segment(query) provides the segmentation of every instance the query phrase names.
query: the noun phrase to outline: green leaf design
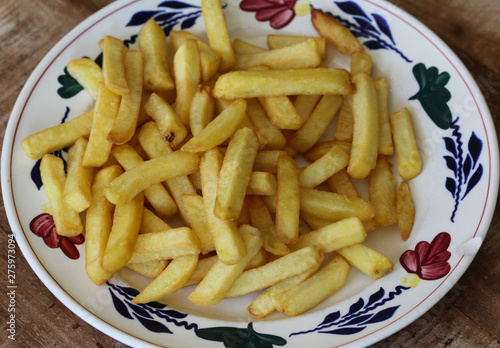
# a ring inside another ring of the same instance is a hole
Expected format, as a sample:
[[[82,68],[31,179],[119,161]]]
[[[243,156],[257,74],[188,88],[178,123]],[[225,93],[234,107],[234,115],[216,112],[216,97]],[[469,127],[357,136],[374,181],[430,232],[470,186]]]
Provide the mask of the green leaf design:
[[[68,72],[66,66],[64,69],[64,73],[58,77],[58,82],[62,85],[57,91],[58,95],[63,99],[67,99],[71,98],[80,92],[83,88]],[[102,68],[102,53],[94,60],[98,65],[98,66]]]
[[[419,86],[419,90],[416,94],[409,98],[409,100],[418,100],[427,114],[436,125],[442,129],[446,129],[450,128],[452,120],[452,113],[447,103],[451,98],[451,93],[444,87],[450,80],[450,74],[446,72],[439,73],[437,67],[431,67],[427,69],[423,63],[418,63],[413,68],[413,74]]]
[[[225,347],[230,348],[272,348],[276,345],[281,346],[285,345],[287,341],[281,337],[273,335],[258,333],[253,329],[253,324],[249,323],[247,328],[245,329],[230,327],[216,327],[197,330],[196,335],[202,339],[220,342],[223,342]]]

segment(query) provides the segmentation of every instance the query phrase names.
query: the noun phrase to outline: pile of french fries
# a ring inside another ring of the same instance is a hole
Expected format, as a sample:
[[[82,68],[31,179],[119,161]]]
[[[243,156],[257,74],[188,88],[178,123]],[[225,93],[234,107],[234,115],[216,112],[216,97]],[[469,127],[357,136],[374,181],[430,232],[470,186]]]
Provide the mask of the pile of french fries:
[[[408,184],[423,169],[407,108],[388,115],[388,79],[371,77],[372,60],[355,37],[330,16],[313,8],[310,17],[319,37],[268,35],[268,50],[236,38],[232,43],[219,0],[203,0],[201,5],[209,42],[205,43],[188,31],[171,31],[169,41],[154,19],[147,22],[138,34],[138,49],[129,49],[118,39],[107,35],[99,43],[103,53],[103,69],[87,57],[75,59],[68,63],[68,71],[96,101],[93,109],[65,123],[38,132],[22,140],[27,157],[41,160],[41,175],[58,234],[66,237],[85,233],[85,270],[92,281],[102,285],[124,266],[154,279],[132,302],[137,303],[153,302],[188,286],[196,285],[189,295],[189,301],[202,306],[215,305],[224,299],[262,291],[247,309],[253,318],[262,318],[276,310],[294,316],[307,311],[344,286],[350,267],[354,267],[376,280],[391,271],[394,265],[387,257],[363,244],[368,232],[380,226],[398,224],[403,241],[409,237],[416,214]],[[324,65],[328,45],[334,45],[340,53],[351,56],[351,71]],[[367,179],[370,197],[362,198],[354,182]],[[62,159],[50,153],[69,146],[66,173]],[[335,130],[328,141],[319,141],[337,114]],[[185,226],[172,228],[167,222],[176,215]],[[389,158],[395,153],[400,180],[394,173]],[[312,228],[309,232],[299,231],[302,219]],[[299,169],[300,158],[309,164]]]

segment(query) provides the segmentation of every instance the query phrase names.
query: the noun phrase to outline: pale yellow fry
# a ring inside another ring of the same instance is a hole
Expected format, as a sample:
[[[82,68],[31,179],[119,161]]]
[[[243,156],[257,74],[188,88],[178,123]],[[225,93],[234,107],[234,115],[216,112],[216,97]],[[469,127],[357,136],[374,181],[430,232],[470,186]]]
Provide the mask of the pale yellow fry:
[[[301,212],[301,216],[310,227],[314,230],[320,229],[330,224],[338,222],[338,220],[331,220],[323,218],[318,217],[305,212]],[[366,233],[370,232],[379,227],[373,219],[368,220],[362,221],[363,226]]]
[[[201,81],[201,75],[200,56],[197,41],[193,39],[186,39],[174,54],[173,63],[176,91],[175,110],[186,127],[189,127],[189,117],[192,100]]]
[[[184,140],[188,133],[188,131],[180,117],[177,113],[162,97],[155,93],[152,93],[146,101],[144,107],[146,111],[156,123],[162,137],[165,141],[169,143],[172,148],[176,148]]]
[[[227,71],[235,66],[235,55],[233,50],[229,33],[220,0],[202,0],[201,3],[202,14],[205,22],[210,48],[214,51],[221,57],[220,70],[223,71]]]
[[[327,181],[329,187],[332,192],[341,194],[349,196],[360,197],[359,193],[351,178],[347,172],[345,168],[344,168],[332,176]]]
[[[355,217],[354,217],[341,220],[337,222],[331,223],[320,228],[300,235],[297,242],[289,247],[293,250],[297,250],[304,247],[312,245],[317,245],[324,254],[328,253],[350,245],[362,243],[366,237],[366,233],[362,221]]]
[[[142,126],[138,136],[140,144],[149,157],[150,158],[156,158],[173,152],[168,143],[163,140],[157,127],[154,122],[148,122]],[[166,182],[171,194],[177,205],[180,216],[185,225],[189,227],[190,225],[187,213],[181,198],[183,194],[197,194],[188,176],[181,176],[167,179]]]
[[[267,49],[250,43],[245,41],[238,38],[237,38],[233,40],[233,49],[236,55],[250,54],[263,52],[268,50]]]
[[[123,96],[121,100],[119,110],[112,127],[108,135],[108,141],[109,141],[115,144],[123,144],[129,141],[135,133],[138,118],[142,100],[143,84],[143,61],[142,52],[135,50],[128,50],[125,55],[125,75],[127,83],[130,92]]]
[[[267,37],[267,44],[270,49],[275,49],[283,47],[289,46],[296,43],[305,41],[309,39],[314,39],[317,43],[320,56],[322,60],[326,59],[327,55],[326,48],[326,39],[322,37],[303,36],[297,35],[286,35],[268,34]]]
[[[73,144],[79,137],[88,137],[91,131],[94,114],[93,109],[75,118],[55,126],[44,129],[23,139],[22,146],[25,153],[29,158],[37,160],[41,158],[44,154],[53,152],[64,148]]]
[[[144,194],[146,199],[157,213],[162,217],[168,217],[177,214],[177,205],[163,185],[160,183],[155,183],[144,189]],[[114,157],[126,171],[130,170],[136,166],[143,164],[145,162],[142,158],[132,147],[127,144],[117,146],[113,147],[112,154]]]
[[[214,215],[223,220],[234,220],[238,219],[242,209],[254,163],[259,144],[255,132],[249,128],[243,128],[235,132],[230,141],[220,170],[218,191],[214,209]]]
[[[360,180],[367,177],[376,164],[378,153],[379,129],[378,131],[379,122],[377,96],[372,78],[367,73],[358,73],[351,78],[356,87],[356,91],[351,97],[352,101],[353,125],[353,138],[349,164],[347,170],[350,175],[355,179]]]
[[[167,155],[148,160],[132,168],[121,175],[110,183],[106,189],[106,196],[113,204],[122,204],[130,200],[137,194],[153,184],[162,182],[168,179],[180,176],[185,176],[198,171],[199,163],[199,157],[195,154],[177,151]]]
[[[194,271],[189,279],[184,285],[184,287],[194,285],[200,283],[209,271],[218,260],[218,258],[216,254],[213,255],[199,258],[197,265]]]
[[[192,152],[203,152],[221,144],[229,138],[239,126],[246,113],[246,101],[242,99],[238,99],[233,102],[216,117],[200,132],[181,147],[181,150]]]
[[[131,302],[135,304],[140,303],[145,303],[158,300],[164,297],[174,293],[181,288],[187,282],[194,271],[198,262],[198,255],[188,255],[179,257],[172,260],[159,276],[154,279],[149,285],[134,298]]]
[[[404,180],[410,180],[418,175],[422,170],[422,164],[419,153],[413,128],[410,114],[407,108],[403,108],[403,109],[391,115],[391,126],[396,154],[398,172]]]
[[[314,307],[343,287],[347,278],[349,271],[349,265],[342,256],[336,256],[325,266],[295,287],[283,293],[276,295],[274,299],[277,310],[278,310],[290,316],[296,316]]]
[[[276,185],[277,187],[276,178],[272,173],[254,171],[251,174],[246,195],[258,195],[267,196],[276,194]]]
[[[342,169],[346,167],[349,161],[349,156],[340,146],[336,145],[320,158],[302,170],[300,174],[300,186],[305,187],[314,188]]]
[[[257,53],[237,55],[236,58],[235,70],[246,70],[256,66],[263,65],[273,69],[287,69],[316,68],[321,62],[321,57],[317,42],[312,38],[304,41],[295,43],[291,45]]]
[[[188,176],[195,190],[197,190],[201,191],[201,177],[199,172],[191,174]]]
[[[256,291],[261,290],[277,283],[283,280],[297,275],[306,271],[312,267],[322,262],[323,256],[318,247],[313,246],[309,246],[283,256],[262,266],[244,271],[234,282],[225,295],[226,298],[241,296]]]
[[[393,155],[394,149],[390,122],[389,118],[388,105],[388,85],[386,77],[380,77],[374,81],[376,91],[377,95],[377,99],[379,115],[379,138],[378,153],[384,155],[389,156]]]
[[[303,122],[302,118],[298,114],[293,104],[287,96],[278,96],[274,97],[259,97],[258,99],[260,103],[265,111],[268,117],[274,126],[279,129],[286,129],[297,130],[302,126]]]
[[[415,208],[412,197],[408,181],[402,181],[399,186],[397,194],[397,214],[398,226],[402,240],[404,241],[408,240],[414,225],[415,217]]]
[[[320,95],[298,95],[294,101],[294,106],[297,112],[301,118],[305,121],[311,114],[318,103],[322,96]]]
[[[68,150],[67,167],[67,175],[64,187],[64,197],[67,203],[77,212],[82,212],[90,206],[92,196],[91,189],[94,172],[94,168],[90,167],[83,167],[82,162],[83,158],[88,141],[84,138],[79,138],[72,147]]]
[[[351,75],[353,75],[360,72],[364,72],[370,75],[372,71],[372,59],[370,55],[364,52],[357,52],[352,55],[350,68]]]
[[[347,142],[351,143],[353,139],[353,124],[354,124],[352,112],[352,104],[351,95],[345,95],[343,103],[338,116],[336,126],[334,132],[334,140],[339,141]]]
[[[373,205],[370,201],[356,197],[352,197],[330,192],[307,188],[301,188],[301,193],[300,197],[301,203],[301,211],[322,218],[337,221],[350,217],[357,217],[363,221],[368,220],[374,217],[374,209]]]
[[[226,264],[220,260],[216,262],[203,279],[188,297],[189,300],[195,304],[205,306],[218,304],[223,299],[225,294],[232,284],[241,274],[251,259],[260,249],[263,243],[258,229],[248,225],[241,225],[240,232],[244,241],[246,249],[246,256],[242,257],[237,263],[230,265]]]
[[[83,166],[99,167],[103,166],[108,159],[111,150],[112,144],[107,140],[107,136],[112,127],[118,111],[121,97],[110,90],[103,84],[101,84],[99,90],[98,96],[95,104],[93,120],[92,126],[89,138],[89,142],[87,146],[83,161]]]
[[[153,261],[141,263],[127,263],[126,267],[144,276],[151,278],[155,278],[161,274],[168,264],[170,262],[167,260],[162,260],[158,261]]]
[[[257,196],[248,196],[247,200],[249,207],[251,225],[256,227],[262,234],[263,242],[263,248],[270,253],[274,255],[285,255],[291,252],[289,249],[282,241],[278,239],[275,233],[275,226],[271,215],[265,203],[261,197]]]
[[[189,255],[198,255],[200,252],[200,243],[196,234],[189,227],[181,227],[172,229],[144,234],[139,234],[135,246],[132,256],[128,263],[142,263],[152,261],[173,259],[179,257]]]
[[[187,212],[188,218],[193,230],[197,235],[200,240],[200,248],[203,255],[215,250],[215,248],[212,235],[206,219],[204,210],[203,199],[201,196],[195,194],[188,195],[186,194],[181,196],[183,204]]]
[[[326,95],[321,97],[321,98],[311,114],[307,119],[302,126],[289,140],[289,145],[293,148],[300,152],[306,152],[321,138],[342,103],[342,97],[338,95]]]
[[[117,95],[124,95],[130,92],[125,74],[125,53],[127,49],[121,40],[108,35],[104,37],[100,45],[103,52],[103,65],[102,69],[104,78],[104,82],[107,88],[108,88]]]
[[[83,226],[79,215],[64,199],[64,188],[66,179],[66,175],[64,171],[64,165],[62,159],[56,156],[47,154],[42,157],[40,168],[41,179],[51,206],[51,214],[55,224],[56,230],[59,235],[69,237],[76,236],[83,232]]]
[[[205,215],[212,235],[217,253],[221,261],[226,264],[235,264],[246,255],[246,248],[235,221],[227,221],[219,219],[214,213],[215,204],[219,187],[219,175],[223,160],[222,154],[218,148],[212,148],[204,154],[200,162],[200,168],[204,206]]]
[[[209,46],[202,41],[198,39],[195,35],[189,32],[184,30],[182,31],[172,30],[169,35],[174,53],[180,47],[185,40],[190,39],[196,39],[198,45],[200,56],[201,71],[202,81],[207,82],[211,80],[218,72],[220,64],[221,59],[218,54],[213,51]]]
[[[272,174],[277,174],[277,168],[279,156],[286,153],[285,151],[275,150],[264,150],[258,152],[255,159],[253,170],[256,171],[261,171],[268,172]]]
[[[397,199],[397,185],[396,180],[392,171],[392,166],[384,155],[379,155],[376,166],[369,178],[369,199],[373,204],[375,211],[374,221],[380,226],[385,226],[395,224],[397,221],[397,213],[396,209]]]
[[[348,262],[350,264],[362,272],[375,279],[379,279],[391,271],[392,271],[394,265],[390,259],[378,252],[362,244],[356,244],[337,250],[337,252],[345,258]]]
[[[105,186],[115,178],[120,175],[123,171],[118,165],[113,165],[100,170],[96,175],[92,185],[92,197],[91,204],[86,213],[85,238],[85,264],[86,272],[90,279],[98,285],[102,285],[112,277],[113,273],[106,271],[103,267],[102,262],[112,225],[113,219],[114,205],[105,198],[104,191]]]
[[[214,116],[215,107],[215,103],[211,95],[211,89],[207,86],[199,85],[193,97],[189,113],[190,126],[191,132],[194,136],[201,132],[212,120]]]
[[[102,70],[97,63],[93,60],[89,58],[84,57],[71,60],[67,66],[68,73],[87,91],[94,100],[97,98],[99,84],[104,82],[104,78]]]
[[[277,175],[277,186],[276,195],[277,199],[276,212],[276,235],[281,241],[287,244],[293,243],[297,241],[299,233],[300,215],[301,202],[300,195],[300,182],[299,169],[294,159],[287,155],[280,155],[278,160]]]
[[[234,102],[234,100],[220,99],[215,99],[215,103],[217,111],[219,114],[221,113]],[[255,130],[253,125],[248,116],[246,112],[245,113],[240,123],[236,129],[246,128],[250,128]],[[227,143],[222,144],[227,146]]]
[[[347,55],[352,55],[357,52],[364,52],[364,48],[354,35],[345,27],[329,14],[325,13],[320,10],[313,8],[311,11],[311,20],[314,27],[321,36],[326,38],[326,40],[337,48],[340,53]]]
[[[351,147],[351,143],[338,141],[334,140],[327,140],[318,142],[311,147],[304,155],[304,159],[308,161],[313,162],[320,158],[336,145],[340,146],[347,154],[350,154]]]
[[[274,196],[262,196],[262,198],[266,205],[268,209],[271,214],[275,214],[276,213],[276,209],[277,201],[276,195],[272,195]]]
[[[214,98],[230,99],[259,97],[266,96],[275,96],[309,94],[351,94],[353,90],[350,79],[350,75],[346,70],[340,69],[318,68],[309,68],[305,69],[284,69],[256,71],[235,71],[226,73],[220,76],[215,85],[213,91]]]
[[[253,125],[259,139],[259,142],[264,145],[264,148],[270,150],[279,150],[284,148],[286,144],[286,139],[280,130],[270,121],[260,103],[255,99],[247,99],[247,114],[250,120]]]
[[[140,233],[149,233],[162,231],[171,229],[172,227],[150,210],[144,206],[143,213],[141,222]]]
[[[144,200],[144,195],[140,192],[131,200],[123,204],[116,205],[113,218],[113,222],[111,231],[103,258],[103,268],[107,271],[112,273],[117,271],[127,264],[132,256],[139,233],[141,223]]]
[[[168,51],[166,39],[166,36],[163,30],[154,19],[149,19],[139,32],[138,37],[138,42],[140,49],[144,56],[144,84],[145,88],[158,92],[163,91],[169,91],[175,88],[174,82],[170,74],[168,67]]]

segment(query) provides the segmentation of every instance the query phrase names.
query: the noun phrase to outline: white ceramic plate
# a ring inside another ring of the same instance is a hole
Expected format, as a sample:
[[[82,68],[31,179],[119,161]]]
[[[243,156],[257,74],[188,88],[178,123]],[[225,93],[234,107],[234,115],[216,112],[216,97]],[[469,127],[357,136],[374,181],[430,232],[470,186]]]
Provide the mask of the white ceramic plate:
[[[18,244],[34,271],[51,291],[76,314],[101,331],[131,346],[206,347],[278,346],[303,347],[313,342],[315,347],[366,345],[380,340],[406,326],[434,305],[457,281],[471,262],[488,229],[497,197],[499,172],[497,140],[490,114],[479,90],[468,72],[448,47],[423,25],[393,5],[381,1],[261,0],[229,1],[224,8],[231,35],[264,47],[268,33],[316,35],[310,20],[310,6],[329,12],[355,33],[374,59],[374,77],[387,76],[390,87],[390,110],[395,111],[407,106],[411,112],[424,166],[423,172],[411,182],[417,213],[413,234],[407,242],[402,243],[395,227],[381,229],[370,234],[365,243],[389,257],[395,264],[394,271],[377,282],[354,269],[350,271],[346,286],[323,303],[301,316],[290,319],[277,312],[262,321],[251,320],[245,309],[256,295],[227,300],[214,307],[196,307],[187,300],[190,287],[166,299],[167,304],[133,305],[129,302],[138,288],[144,286],[144,278],[124,273],[112,278],[108,284],[98,287],[85,276],[83,257],[69,259],[62,250],[73,256],[82,255],[84,247],[65,239],[59,248],[50,248],[30,230],[30,222],[36,220],[34,231],[42,234],[39,217],[47,200],[44,190],[37,187],[36,162],[26,157],[21,146],[22,139],[31,134],[74,117],[91,108],[93,100],[84,92],[76,93],[64,70],[70,59],[86,56],[96,59],[100,53],[97,41],[105,35],[114,35],[134,47],[137,33],[144,22],[153,16],[165,29],[186,29],[206,40],[204,25],[198,1],[123,0],[115,2],[87,19],[73,30],[50,51],[30,77],[16,103],[7,128],[2,155],[2,187],[7,214]],[[348,68],[349,59],[329,48],[327,65]]]

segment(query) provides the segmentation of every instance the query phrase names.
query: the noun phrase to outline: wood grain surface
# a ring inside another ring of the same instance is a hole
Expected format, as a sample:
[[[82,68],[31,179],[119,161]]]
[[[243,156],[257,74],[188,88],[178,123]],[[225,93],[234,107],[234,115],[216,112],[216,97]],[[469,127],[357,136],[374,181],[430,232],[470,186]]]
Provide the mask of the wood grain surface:
[[[374,347],[500,347],[500,216],[498,208],[482,247],[469,268],[460,280],[441,301],[407,327],[373,346]],[[0,5],[0,141],[3,142],[5,128],[15,101],[25,82],[37,64],[57,41],[84,19],[112,1],[108,0],[1,0]],[[0,347],[127,347],[93,328],[66,308],[41,282],[17,249],[16,272],[17,291],[16,304],[16,341],[7,340],[6,320],[8,316],[7,275],[7,245],[10,229],[2,202],[0,212],[0,329]],[[474,76],[486,99],[494,119],[497,133],[500,125],[500,1],[484,0],[449,0],[445,1],[425,0],[390,0],[425,24],[445,41],[464,63]]]

